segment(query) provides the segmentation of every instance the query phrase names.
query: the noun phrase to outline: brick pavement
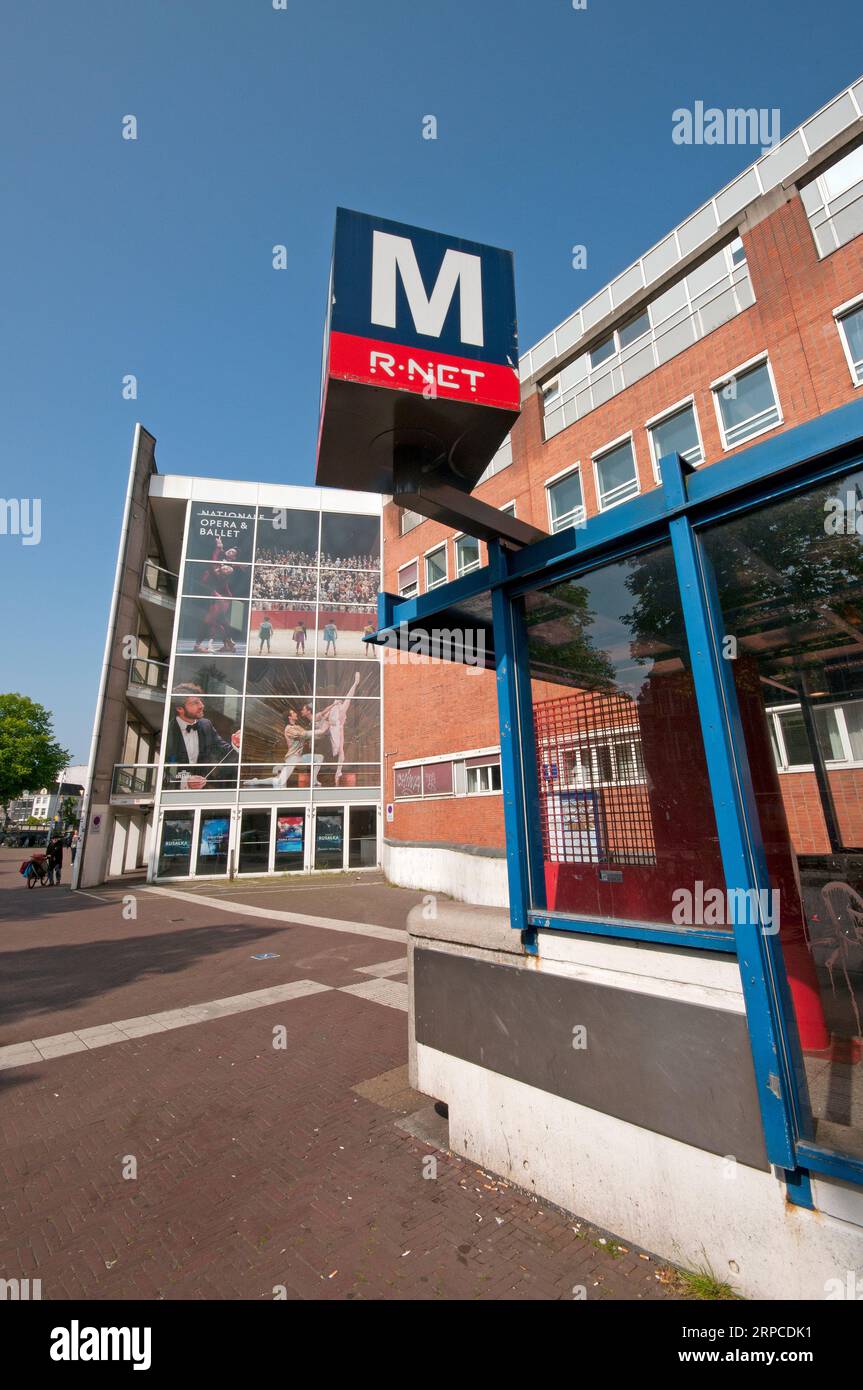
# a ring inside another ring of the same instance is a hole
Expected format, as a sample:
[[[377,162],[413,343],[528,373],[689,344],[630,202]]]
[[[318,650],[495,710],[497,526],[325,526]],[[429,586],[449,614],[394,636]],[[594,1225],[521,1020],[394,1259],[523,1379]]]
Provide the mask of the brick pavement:
[[[328,990],[158,1033],[0,1071],[0,1278],[41,1278],[43,1298],[144,1299],[568,1299],[582,1286],[588,1299],[669,1298],[655,1261],[601,1242],[601,1234],[396,1127],[400,1117],[430,1102],[406,1087],[406,1014],[343,988],[374,979],[373,966],[389,962],[385,979],[399,981],[394,942],[234,915],[195,900],[156,897],[134,889],[138,918],[123,919],[121,894],[72,895],[68,888],[27,890],[15,871],[21,854],[0,849],[0,1044],[10,1044],[303,980],[331,986]],[[267,905],[341,918],[397,925],[420,896],[373,883],[360,891],[337,879],[266,892]],[[254,884],[239,890],[247,902],[258,902]],[[275,960],[251,960],[261,951],[277,953]]]

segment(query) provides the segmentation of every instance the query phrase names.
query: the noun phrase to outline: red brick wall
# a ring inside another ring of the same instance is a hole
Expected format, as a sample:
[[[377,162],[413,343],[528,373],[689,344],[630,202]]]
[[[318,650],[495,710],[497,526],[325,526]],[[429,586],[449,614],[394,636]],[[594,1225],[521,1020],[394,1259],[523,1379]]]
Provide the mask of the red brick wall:
[[[784,420],[774,435],[860,396],[853,384],[831,310],[863,291],[863,236],[820,262],[802,204],[795,196],[743,235],[756,304],[546,443],[543,439],[539,397],[535,392],[526,400],[513,433],[513,464],[478,488],[477,496],[499,507],[515,499],[517,516],[548,530],[545,480],[579,461],[587,515],[597,513],[591,454],[631,429],[642,490],[655,486],[645,422],[684,397],[694,395],[708,466],[724,456],[709,383],[764,350],[769,352]],[[456,668],[389,667],[385,679],[385,740],[388,798],[392,798],[392,761],[499,743],[493,675],[468,675]],[[504,843],[499,798],[465,799],[396,808],[396,822],[387,832],[401,838],[471,841],[479,845]],[[420,589],[424,592],[423,553],[446,538],[450,580],[456,576],[452,531],[433,520],[422,523],[403,537],[399,535],[399,510],[391,504],[384,509],[384,585],[396,593],[398,567],[417,556],[420,561]],[[795,833],[815,844],[819,831],[797,820]],[[785,804],[798,805],[789,787]]]
[[[821,809],[814,772],[786,773],[779,778],[790,834],[795,850],[801,854],[825,854],[830,852],[829,838]],[[832,770],[828,776],[843,847],[851,848],[863,846],[863,769]]]

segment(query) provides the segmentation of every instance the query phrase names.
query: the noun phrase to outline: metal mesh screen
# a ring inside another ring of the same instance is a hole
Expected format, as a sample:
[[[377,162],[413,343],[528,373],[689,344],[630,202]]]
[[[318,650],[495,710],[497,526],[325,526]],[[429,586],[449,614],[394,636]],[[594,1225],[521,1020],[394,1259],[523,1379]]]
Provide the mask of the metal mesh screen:
[[[604,864],[655,864],[656,851],[642,750],[641,728],[636,704],[628,695],[584,691],[536,703],[533,710],[541,808],[543,856],[547,862],[574,862]]]

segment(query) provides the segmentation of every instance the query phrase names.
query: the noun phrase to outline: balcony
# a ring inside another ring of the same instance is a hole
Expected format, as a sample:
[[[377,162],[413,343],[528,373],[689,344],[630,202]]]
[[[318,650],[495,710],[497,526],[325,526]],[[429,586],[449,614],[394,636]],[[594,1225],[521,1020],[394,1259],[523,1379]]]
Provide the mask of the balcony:
[[[145,657],[139,657],[130,659],[128,687],[128,694],[140,698],[152,698],[163,699],[167,689],[169,666],[168,662]]]
[[[158,764],[122,764],[115,765],[113,774],[110,801],[112,805],[149,805],[154,801],[158,775]]]
[[[178,586],[178,576],[172,572],[158,565],[155,561],[146,560],[141,579],[141,597],[174,608]]]

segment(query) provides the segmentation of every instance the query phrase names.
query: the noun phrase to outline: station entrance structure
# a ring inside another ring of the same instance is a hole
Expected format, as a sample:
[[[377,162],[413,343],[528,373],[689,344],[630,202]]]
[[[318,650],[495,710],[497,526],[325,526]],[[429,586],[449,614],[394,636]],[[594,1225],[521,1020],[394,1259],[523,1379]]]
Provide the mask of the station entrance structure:
[[[829,1282],[863,1265],[863,846],[848,780],[830,767],[835,710],[863,696],[863,404],[856,402],[698,472],[675,454],[662,459],[660,488],[517,551],[491,540],[487,566],[418,598],[380,595],[377,642],[426,640],[435,655],[434,630],[480,629],[496,669],[510,905],[508,931],[490,914],[441,905],[410,920],[411,1084],[448,1102],[452,1148],[629,1241],[693,1269],[706,1266],[749,1297],[824,1298]],[[812,838],[805,853],[792,833],[776,769],[774,708],[790,710],[811,751]],[[841,723],[863,767],[863,734]]]

